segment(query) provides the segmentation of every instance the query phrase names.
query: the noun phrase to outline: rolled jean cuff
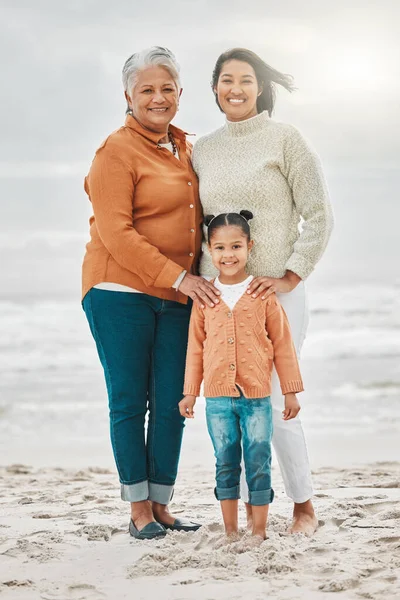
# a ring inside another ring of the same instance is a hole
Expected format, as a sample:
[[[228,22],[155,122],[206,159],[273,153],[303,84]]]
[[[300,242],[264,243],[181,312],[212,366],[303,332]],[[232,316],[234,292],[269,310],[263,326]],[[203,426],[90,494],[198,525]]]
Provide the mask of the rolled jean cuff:
[[[249,497],[248,504],[256,506],[261,506],[272,503],[274,498],[274,490],[271,488],[266,490],[252,491],[249,490]]]
[[[217,486],[214,490],[215,497],[220,501],[225,500],[235,500],[240,499],[240,485],[237,485],[230,488],[222,488]]]
[[[149,500],[165,505],[169,504],[173,496],[174,489],[174,485],[166,485],[155,483],[150,481],[148,485],[149,487]]]
[[[149,484],[147,480],[141,482],[132,484],[127,484],[121,483],[121,499],[125,501],[133,502],[137,502],[147,500],[149,497]]]

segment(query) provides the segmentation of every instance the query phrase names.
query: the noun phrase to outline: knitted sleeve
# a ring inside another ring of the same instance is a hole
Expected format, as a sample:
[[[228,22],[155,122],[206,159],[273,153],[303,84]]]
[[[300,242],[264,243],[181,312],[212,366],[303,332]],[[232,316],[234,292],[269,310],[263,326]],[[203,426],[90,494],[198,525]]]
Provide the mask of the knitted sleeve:
[[[272,294],[266,302],[266,327],[268,336],[272,343],[274,352],[274,363],[279,379],[283,396],[284,395],[291,392],[296,393],[304,390],[295,348],[293,342],[290,328],[286,314],[275,295],[276,294]]]
[[[290,127],[290,134],[286,140],[284,151],[284,174],[291,188],[294,202],[299,213],[303,220],[302,231],[294,246],[293,252],[286,263],[285,268],[294,272],[304,280],[308,277],[321,257],[326,247],[333,228],[333,213],[329,198],[327,187],[319,158],[314,151],[296,128]]]
[[[204,311],[195,303],[192,308],[189,329],[189,333],[185,372],[184,389],[184,394],[200,396],[200,387],[203,380],[203,345],[206,338]]]
[[[192,154],[191,158],[193,169],[198,177],[199,177],[200,165],[202,150],[204,143],[205,136],[204,136],[195,142],[192,150]]]
[[[120,266],[139,276],[147,286],[170,288],[184,269],[164,255],[142,235],[137,232],[133,225],[132,215],[134,192],[134,173],[115,152],[109,152],[104,145],[97,152],[92,164],[89,174],[85,181],[85,189],[88,194],[92,204],[97,226],[101,240],[111,255]]]

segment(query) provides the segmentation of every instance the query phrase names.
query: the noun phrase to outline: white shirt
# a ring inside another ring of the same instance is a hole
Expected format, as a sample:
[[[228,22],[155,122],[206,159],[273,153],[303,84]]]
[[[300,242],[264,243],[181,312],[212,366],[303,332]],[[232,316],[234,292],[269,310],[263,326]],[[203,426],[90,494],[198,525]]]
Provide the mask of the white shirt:
[[[252,274],[243,281],[239,283],[235,284],[224,284],[219,281],[219,277],[215,278],[214,285],[221,293],[220,298],[226,303],[232,311],[237,302],[245,292],[253,278]]]

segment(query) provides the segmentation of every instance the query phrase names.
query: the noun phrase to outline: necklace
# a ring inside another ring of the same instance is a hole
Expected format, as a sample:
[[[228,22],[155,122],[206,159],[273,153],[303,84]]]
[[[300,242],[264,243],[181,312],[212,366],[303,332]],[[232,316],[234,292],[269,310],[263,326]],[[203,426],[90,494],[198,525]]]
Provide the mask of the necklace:
[[[177,156],[176,155],[178,151],[177,146],[171,132],[169,130],[168,133],[168,138],[172,146],[173,152],[173,156]]]

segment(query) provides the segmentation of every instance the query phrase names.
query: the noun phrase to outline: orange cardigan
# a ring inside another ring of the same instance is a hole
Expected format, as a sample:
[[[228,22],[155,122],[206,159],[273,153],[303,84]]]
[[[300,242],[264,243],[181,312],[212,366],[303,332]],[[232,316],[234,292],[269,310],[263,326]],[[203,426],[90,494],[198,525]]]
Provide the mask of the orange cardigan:
[[[109,136],[97,151],[88,175],[85,180],[85,188],[93,207],[94,216],[90,218],[90,241],[87,245],[83,263],[82,286],[82,298],[94,286],[101,282],[111,282],[125,285],[159,298],[187,303],[187,296],[173,289],[172,285],[183,270],[196,273],[201,244],[201,224],[202,214],[199,199],[197,178],[191,166],[191,145],[187,143],[185,132],[173,126],[169,126],[178,147],[180,160],[158,144],[163,135],[146,130],[131,116],[127,116],[125,125]]]
[[[303,384],[287,318],[275,294],[271,295],[268,300],[262,301],[260,296],[255,299],[245,293],[238,301],[232,311],[222,300],[216,308],[206,307],[202,310],[197,304],[193,305],[190,323],[184,387],[184,394],[199,396],[201,383],[204,376],[204,396],[209,397],[227,396],[234,397],[240,396],[237,386],[241,388],[246,398],[262,398],[270,395],[272,367],[274,363],[280,380],[282,394],[304,391]]]

